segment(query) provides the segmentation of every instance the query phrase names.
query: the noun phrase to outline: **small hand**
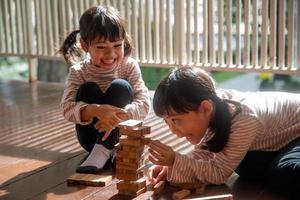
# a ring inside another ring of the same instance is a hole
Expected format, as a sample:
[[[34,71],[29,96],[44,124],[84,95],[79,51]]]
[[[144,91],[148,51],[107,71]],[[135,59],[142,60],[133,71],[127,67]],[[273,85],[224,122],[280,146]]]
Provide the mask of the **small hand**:
[[[115,127],[108,125],[107,125],[103,123],[99,120],[94,124],[94,126],[100,133],[104,133],[104,136],[102,137],[102,141],[106,140],[109,135],[114,128],[115,130]]]
[[[112,130],[116,128],[118,124],[128,118],[129,118],[127,111],[123,109],[109,105],[105,104],[103,105],[95,105],[94,109],[95,108],[93,112],[95,113],[94,116],[95,117],[98,119],[98,123],[97,121],[94,126],[100,132],[104,132],[105,130],[105,134],[102,138],[103,141],[107,139]]]
[[[148,181],[152,184],[154,185],[158,183],[158,182],[166,179],[167,173],[167,167],[162,166],[158,165],[155,165],[153,166],[148,169],[147,176],[147,181]]]
[[[172,148],[168,146],[163,144],[157,140],[153,140],[155,141],[151,141],[148,146],[149,146],[149,151],[150,155],[149,156],[149,160],[153,163],[157,165],[168,166],[172,166],[174,162],[175,157],[175,153]]]

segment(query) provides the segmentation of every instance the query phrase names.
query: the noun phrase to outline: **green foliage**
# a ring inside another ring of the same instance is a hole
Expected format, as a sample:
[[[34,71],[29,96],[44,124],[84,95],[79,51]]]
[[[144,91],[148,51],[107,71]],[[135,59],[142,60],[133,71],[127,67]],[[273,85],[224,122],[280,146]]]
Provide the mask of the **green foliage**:
[[[211,72],[211,75],[213,78],[217,83],[221,83],[234,78],[244,73],[238,72]]]
[[[144,81],[149,90],[155,90],[157,86],[158,85],[160,80],[166,75],[167,75],[170,70],[169,68],[163,68],[145,67],[141,67],[142,75]]]
[[[170,68],[163,68],[145,67],[141,67],[142,75],[144,81],[149,90],[155,90],[160,81],[163,77],[167,75],[170,70]],[[238,72],[211,72],[212,77],[214,78],[217,83],[221,83],[225,81],[229,80],[242,74],[244,73]]]

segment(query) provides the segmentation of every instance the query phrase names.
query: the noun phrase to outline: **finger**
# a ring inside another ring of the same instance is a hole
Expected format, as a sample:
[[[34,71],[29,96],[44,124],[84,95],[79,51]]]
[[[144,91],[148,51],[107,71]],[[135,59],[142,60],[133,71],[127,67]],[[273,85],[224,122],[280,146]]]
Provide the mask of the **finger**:
[[[124,120],[128,120],[129,119],[129,115],[128,117],[127,111],[126,113],[117,113],[117,117],[121,119],[123,121]]]
[[[104,133],[106,134],[102,137],[102,141],[105,141],[109,136],[111,132],[111,130],[108,130]]]
[[[158,152],[154,151],[151,149],[148,150],[152,157],[153,157],[158,160],[163,160],[164,158],[164,156]]]
[[[159,142],[153,142],[152,144],[152,141],[149,145],[150,148],[160,153],[160,154],[165,155],[169,154],[170,151],[173,151],[172,148]]]
[[[157,140],[154,140],[152,144],[151,142],[152,145],[157,147],[161,149],[168,150],[169,146],[166,145]]]
[[[168,151],[166,149],[159,147],[161,146],[154,145],[150,143],[149,145],[149,149],[150,149],[162,155],[165,155]]]
[[[95,123],[94,126],[96,130],[97,128],[98,132],[101,132],[99,133],[106,131],[107,128],[106,127],[103,123],[100,123],[99,121]]]
[[[115,127],[123,120],[121,119],[115,115],[113,115],[109,121],[109,124],[114,127]]]
[[[153,180],[153,170],[149,169],[146,174],[147,180],[150,182],[154,181]]]
[[[160,161],[155,159],[155,158],[150,155],[149,156],[148,158],[149,160],[150,161],[154,164],[159,165],[163,165],[161,161],[160,163]]]
[[[166,175],[164,171],[162,170],[158,175],[156,178],[157,183],[158,182],[165,179],[165,175]]]
[[[97,121],[94,125],[95,128],[98,129],[101,127],[101,122],[99,121]]]

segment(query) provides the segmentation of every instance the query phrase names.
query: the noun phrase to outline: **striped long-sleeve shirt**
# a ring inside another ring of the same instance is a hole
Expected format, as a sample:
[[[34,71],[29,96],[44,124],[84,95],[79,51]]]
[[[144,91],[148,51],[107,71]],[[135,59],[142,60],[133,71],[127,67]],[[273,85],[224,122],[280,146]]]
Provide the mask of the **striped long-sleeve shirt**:
[[[228,142],[223,150],[217,153],[210,152],[201,148],[206,138],[210,138],[213,133],[208,129],[202,141],[197,145],[191,153],[187,155],[175,154],[175,160],[173,166],[168,169],[167,180],[175,182],[192,182],[196,180],[200,180],[205,183],[216,184],[223,184],[238,166],[248,151],[254,150],[269,151],[275,151],[280,149],[296,138],[300,136],[300,94],[273,92],[240,92],[233,90],[218,90],[218,95],[223,98],[233,100],[241,103],[242,111],[233,118]],[[234,112],[233,108],[230,108],[230,112]]]
[[[79,124],[85,125],[90,123],[92,121],[81,121],[80,113],[83,108],[89,104],[82,102],[75,102],[75,98],[78,90],[81,84],[85,82],[96,82],[104,93],[114,79],[123,79],[128,81],[133,88],[134,96],[133,103],[126,105],[124,109],[128,111],[132,119],[144,119],[148,113],[150,109],[150,99],[148,90],[144,83],[142,79],[141,72],[137,61],[130,57],[125,57],[121,64],[110,70],[104,69],[97,67],[90,63],[90,60],[86,60],[82,62],[70,67],[70,68],[66,85],[60,106],[63,112],[64,117],[69,121]]]

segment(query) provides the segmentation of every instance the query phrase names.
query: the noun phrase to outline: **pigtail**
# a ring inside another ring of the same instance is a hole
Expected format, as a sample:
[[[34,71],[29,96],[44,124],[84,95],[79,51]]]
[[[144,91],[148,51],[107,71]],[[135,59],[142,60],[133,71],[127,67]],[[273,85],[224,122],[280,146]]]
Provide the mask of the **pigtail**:
[[[72,32],[67,36],[59,50],[59,53],[61,53],[66,61],[68,63],[72,63],[81,58],[82,56],[82,49],[78,45],[77,36],[80,32],[79,30],[75,30]]]
[[[132,52],[133,50],[133,46],[132,41],[129,35],[130,34],[125,33],[124,44],[124,54],[125,56],[129,56]]]
[[[210,124],[210,127],[214,134],[211,139],[207,142],[205,148],[206,148],[213,152],[219,152],[223,150],[227,143],[229,138],[229,136],[231,129],[231,122],[234,117],[241,111],[241,107],[240,103],[224,99],[223,100],[218,97],[219,96],[214,95],[211,99],[214,103],[215,107],[215,114]],[[228,103],[234,104],[237,108],[235,113],[231,114]]]

